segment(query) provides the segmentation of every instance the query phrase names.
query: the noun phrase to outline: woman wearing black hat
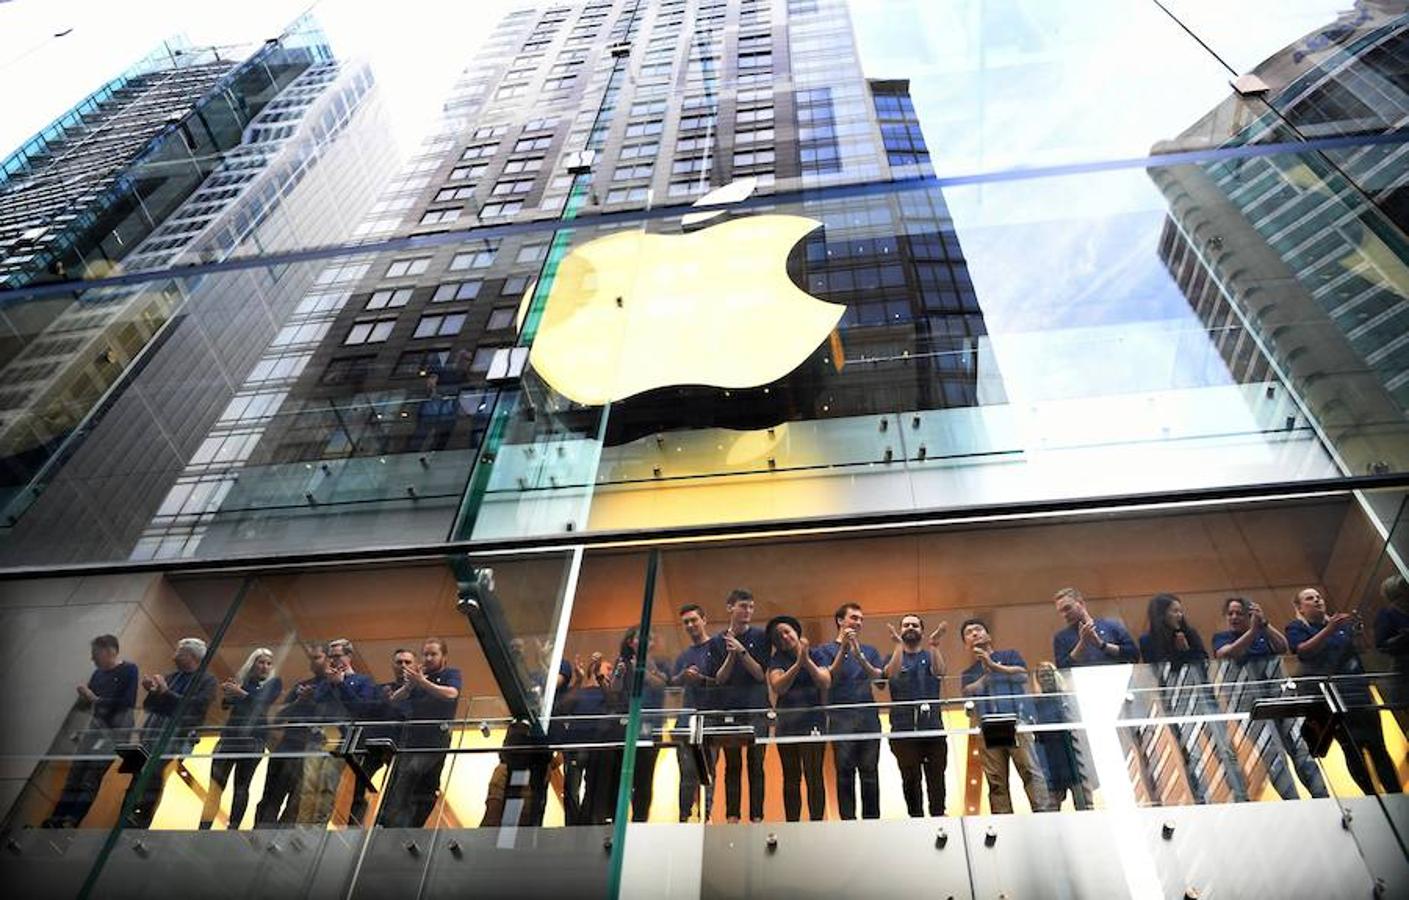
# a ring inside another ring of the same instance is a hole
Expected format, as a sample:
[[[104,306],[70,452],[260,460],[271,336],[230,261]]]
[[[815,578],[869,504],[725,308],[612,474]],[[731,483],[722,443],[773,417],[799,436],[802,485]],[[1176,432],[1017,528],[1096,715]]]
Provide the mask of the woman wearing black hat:
[[[791,822],[799,821],[801,812],[801,780],[806,776],[809,817],[816,822],[825,818],[826,795],[822,769],[825,746],[821,740],[801,741],[795,738],[820,735],[823,730],[822,692],[830,686],[830,673],[802,633],[799,621],[791,616],[778,616],[769,621],[766,632],[773,653],[767,673],[769,683],[776,698],[778,749],[783,771],[783,794],[786,819]]]

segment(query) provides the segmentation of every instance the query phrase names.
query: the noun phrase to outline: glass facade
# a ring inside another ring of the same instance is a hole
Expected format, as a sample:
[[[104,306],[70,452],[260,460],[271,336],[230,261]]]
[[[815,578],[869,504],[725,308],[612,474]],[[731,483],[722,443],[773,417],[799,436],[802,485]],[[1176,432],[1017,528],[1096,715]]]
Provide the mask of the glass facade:
[[[0,603],[6,664],[25,703],[5,715],[3,830],[17,879],[35,896],[126,896],[158,876],[238,894],[763,896],[945,884],[955,896],[1395,895],[1406,890],[1405,488],[1409,486],[1409,219],[1403,127],[1409,115],[1409,7],[1387,0],[1220,6],[1196,0],[567,0],[488,7],[464,28],[414,7],[370,41],[371,14],[319,6],[264,42],[172,43],[102,85],[5,159],[0,187]],[[456,73],[427,116],[431,63],[448,53]]]

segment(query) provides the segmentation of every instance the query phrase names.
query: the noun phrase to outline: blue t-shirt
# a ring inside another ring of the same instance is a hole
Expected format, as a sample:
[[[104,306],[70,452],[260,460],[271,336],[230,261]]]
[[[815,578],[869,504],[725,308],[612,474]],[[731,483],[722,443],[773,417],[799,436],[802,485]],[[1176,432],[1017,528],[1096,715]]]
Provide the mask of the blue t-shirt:
[[[937,701],[941,695],[941,680],[932,672],[932,651],[927,648],[914,652],[902,651],[900,670],[889,679],[891,698],[896,701]],[[938,702],[932,702],[926,710],[917,703],[891,707],[890,718],[892,732],[936,729],[940,727],[940,706]]]
[[[1264,632],[1255,638],[1237,661],[1241,662],[1256,658],[1274,657],[1278,656],[1267,636]],[[1212,646],[1215,654],[1224,647],[1233,644],[1242,637],[1243,633],[1227,630],[1217,632],[1211,637]]]
[[[1189,647],[1184,651],[1172,650],[1167,657],[1161,658],[1155,646],[1152,633],[1144,633],[1139,639],[1139,649],[1142,660],[1146,663],[1170,662],[1176,668],[1193,663],[1208,660],[1208,655],[1197,632],[1187,628],[1184,633]]]
[[[113,729],[132,727],[138,683],[140,679],[138,667],[132,662],[121,662],[110,670],[94,669],[87,686],[98,698],[92,704],[91,727]]]
[[[417,684],[412,684],[407,699],[407,718],[414,721],[407,725],[406,736],[408,746],[416,747],[439,746],[448,743],[449,735],[438,723],[454,719],[459,699],[443,697]],[[461,672],[457,668],[443,667],[437,671],[425,673],[427,679],[433,684],[444,687],[453,687],[460,691],[463,686]]]
[[[672,672],[672,682],[684,686],[682,701],[686,709],[699,710],[714,708],[715,700],[713,687],[705,684],[692,684],[683,680],[682,673],[693,665],[702,676],[709,676],[717,667],[712,664],[710,654],[712,641],[706,640],[698,644],[693,644],[682,651],[675,661]]]
[[[822,692],[806,666],[801,666],[797,672],[789,689],[777,697],[777,732],[781,735],[807,735],[815,730],[820,733],[824,725],[822,710]],[[787,672],[798,658],[791,653],[775,652],[769,663],[768,671],[777,670]],[[817,649],[810,649],[809,656],[819,666],[827,665]]]
[[[1129,631],[1120,623],[1112,619],[1094,618],[1093,622],[1098,636],[1103,642],[1118,645],[1120,649],[1116,656],[1111,656],[1099,647],[1085,646],[1079,654],[1072,656],[1080,637],[1077,626],[1069,626],[1054,634],[1053,649],[1057,667],[1063,669],[1076,666],[1133,663],[1138,661],[1139,655],[1136,644]]]
[[[853,654],[848,653],[839,668],[833,671],[828,697],[829,704],[874,704],[874,699],[871,688],[871,678]],[[879,710],[872,705],[865,707],[828,710],[830,729],[833,733],[846,733],[852,731],[879,731]],[[821,664],[830,667],[841,651],[841,645],[834,641],[815,648]],[[877,648],[863,643],[860,647],[862,656],[877,669],[884,668],[884,661]]]
[[[1344,623],[1337,627],[1316,652],[1308,656],[1297,653],[1299,646],[1325,630],[1328,623],[1324,621],[1319,625],[1312,625],[1299,619],[1288,624],[1285,631],[1291,651],[1297,654],[1301,662],[1300,674],[1304,676],[1359,676],[1364,674],[1364,668],[1354,644],[1354,636],[1349,625]],[[1363,678],[1353,678],[1337,684],[1345,701],[1352,706],[1368,706],[1373,702]]]
[[[768,707],[768,691],[765,681],[755,679],[742,663],[742,659],[736,660],[727,680],[720,683],[716,688],[717,707],[721,709],[752,709],[763,711]],[[743,634],[736,637],[749,655],[757,662],[761,669],[767,670],[770,649],[764,630],[758,627],[750,626]],[[712,667],[708,674],[716,676],[729,655],[722,632],[709,641],[710,662]]]
[[[241,686],[246,693],[245,697],[223,701],[222,704],[229,707],[230,713],[225,725],[224,735],[257,733],[265,724],[269,708],[277,701],[283,690],[282,680],[277,676],[272,676],[261,682],[251,677],[247,677]]]
[[[1033,717],[1026,674],[1006,674],[987,670],[981,662],[976,662],[961,673],[961,684],[965,689],[987,674],[982,686],[978,692],[971,694],[965,690],[966,695],[976,698],[974,711],[979,717],[1010,714],[1017,715],[1020,721],[1030,721]],[[995,663],[1010,666],[1019,666],[1025,669],[1028,665],[1017,650],[994,650],[989,655]]]

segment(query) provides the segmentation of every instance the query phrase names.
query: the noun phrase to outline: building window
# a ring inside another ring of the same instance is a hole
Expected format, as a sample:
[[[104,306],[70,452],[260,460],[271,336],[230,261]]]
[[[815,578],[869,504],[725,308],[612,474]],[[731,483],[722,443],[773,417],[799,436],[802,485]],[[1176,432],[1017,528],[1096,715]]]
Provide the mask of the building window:
[[[320,384],[327,385],[340,385],[364,380],[370,372],[376,359],[376,355],[362,355],[358,356],[336,358],[331,360],[319,379]]]
[[[612,181],[623,181],[651,177],[653,170],[653,162],[630,165],[618,166],[613,173]]]
[[[391,334],[397,320],[393,318],[384,318],[355,323],[349,331],[344,341],[344,345],[358,345],[385,342]]]
[[[510,309],[496,309],[492,311],[486,326],[486,331],[497,331],[507,329],[513,326],[515,319],[515,311]]]
[[[709,166],[709,160],[705,157],[690,157],[692,158],[679,159],[675,160],[672,165],[672,174],[679,174],[703,171]]]
[[[505,196],[525,194],[532,190],[535,181],[532,177],[525,179],[514,179],[502,180],[495,184],[492,192],[492,196]]]
[[[505,280],[500,290],[500,295],[504,296],[521,297],[527,287],[529,280],[529,276],[525,275],[516,275]]]
[[[679,130],[684,131],[707,128],[712,128],[716,123],[716,119],[714,115],[694,115],[682,117],[679,122]]]
[[[478,373],[488,372],[496,351],[506,348],[499,346],[484,346],[476,349],[473,358],[471,365],[471,371]]]
[[[487,140],[503,136],[507,131],[507,125],[492,125],[478,128],[472,133],[471,138],[478,141]]]
[[[497,149],[497,144],[492,143],[468,147],[462,152],[461,159],[467,161],[487,158],[493,155]]]
[[[431,299],[431,302],[447,302],[457,300],[472,300],[477,297],[482,285],[482,281],[455,282],[438,285]]]
[[[474,164],[476,165],[456,167],[451,170],[448,180],[455,181],[467,180],[476,178],[482,174],[488,167],[487,163]]]
[[[773,164],[775,157],[775,152],[771,149],[761,149],[749,151],[735,151],[733,163],[735,167],[742,167]]]
[[[501,174],[516,174],[539,171],[545,158],[541,157],[532,157],[521,159],[512,159],[506,162]]]
[[[395,260],[388,267],[385,277],[399,277],[422,274],[427,270],[430,260],[429,256],[416,258]]]
[[[425,315],[419,321],[413,334],[413,338],[422,338],[434,336],[450,336],[458,334],[463,327],[466,317],[464,313],[449,313]]]
[[[420,220],[419,224],[423,225],[436,224],[440,224],[454,221],[459,219],[461,214],[461,210],[457,209],[435,210],[426,212]]]
[[[662,130],[662,124],[661,120],[651,120],[646,122],[628,123],[625,132],[625,137],[629,138],[655,135],[659,135]]]
[[[493,265],[498,247],[497,243],[491,243],[484,249],[458,253],[452,259],[449,269],[455,271],[470,269],[488,268]]]
[[[740,131],[735,133],[735,141],[736,145],[762,142],[772,142],[774,138],[774,130],[771,128],[765,128],[748,131]]]
[[[658,143],[651,142],[647,143],[630,144],[622,147],[619,153],[619,159],[633,159],[645,157],[654,158],[657,152],[659,147]]]
[[[485,203],[480,209],[479,214],[481,218],[487,218],[511,215],[519,212],[522,208],[524,202],[517,200],[511,201],[497,201]]]
[[[544,243],[534,243],[522,246],[518,251],[515,258],[515,262],[521,264],[541,262],[547,256],[548,244]]]
[[[555,127],[560,120],[556,117],[548,117],[531,120],[525,123],[522,130],[526,133],[549,130]]]
[[[772,123],[774,119],[774,108],[770,106],[739,110],[736,116],[736,126],[742,126],[757,123]]]
[[[631,117],[658,116],[663,115],[666,109],[667,101],[663,99],[654,99],[632,103],[629,114]]]
[[[470,199],[474,193],[474,188],[470,187],[463,187],[459,188],[448,188],[440,190],[435,196],[434,202],[446,202]]]
[[[432,373],[444,369],[450,357],[451,350],[447,348],[424,350],[414,350],[403,352],[399,357],[393,371],[393,377],[402,378],[425,377]]]
[[[399,288],[393,290],[389,289],[379,290],[372,293],[369,298],[365,308],[370,309],[397,308],[406,306],[414,291],[410,288]]]
[[[552,144],[552,136],[550,135],[520,138],[514,145],[513,152],[517,153],[522,152],[528,152],[540,150],[545,150]]]
[[[606,203],[617,203],[637,201],[644,201],[648,194],[648,188],[644,186],[618,188],[608,191]]]

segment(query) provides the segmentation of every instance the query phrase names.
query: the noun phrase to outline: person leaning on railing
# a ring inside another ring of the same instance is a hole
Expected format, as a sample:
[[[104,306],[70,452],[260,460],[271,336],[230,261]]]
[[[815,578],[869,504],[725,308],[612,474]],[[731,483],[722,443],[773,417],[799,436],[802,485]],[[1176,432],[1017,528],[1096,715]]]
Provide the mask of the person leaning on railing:
[[[1246,712],[1256,699],[1279,696],[1279,684],[1285,676],[1280,657],[1289,651],[1286,636],[1270,624],[1258,604],[1243,598],[1230,596],[1224,603],[1225,630],[1214,633],[1211,640],[1215,656],[1225,664],[1221,684],[1229,709]],[[1320,770],[1300,734],[1299,727],[1290,719],[1279,718],[1271,720],[1250,720],[1243,725],[1253,746],[1263,746],[1262,756],[1274,788],[1283,799],[1294,800],[1300,796],[1286,761],[1313,797],[1326,797],[1327,790]],[[1264,740],[1261,735],[1269,728],[1272,733]]]
[[[1301,675],[1330,678],[1347,706],[1342,725],[1335,729],[1335,737],[1343,749],[1347,768],[1352,778],[1366,795],[1377,793],[1367,757],[1380,779],[1381,791],[1398,794],[1401,790],[1395,763],[1387,751],[1380,725],[1378,709],[1364,680],[1365,670],[1355,645],[1359,621],[1350,613],[1328,614],[1325,598],[1316,588],[1305,588],[1297,594],[1295,602],[1296,618],[1286,626],[1286,634],[1291,649],[1301,661]]]
[[[141,685],[148,692],[142,704],[145,711],[143,743],[153,755],[160,753],[182,756],[189,753],[195,745],[197,728],[203,724],[217,687],[214,674],[198,671],[207,651],[207,644],[199,638],[189,637],[179,640],[172,657],[176,668],[171,673],[143,675]],[[139,789],[141,772],[135,774],[124,801],[127,812],[127,826],[135,828],[149,828],[160,803],[166,776],[178,760],[169,759],[150,769],[146,783]],[[172,722],[175,727],[169,742],[164,748],[160,743],[162,734]]]
[[[231,710],[212,755],[210,778],[212,782],[204,803],[200,824],[202,831],[211,828],[232,769],[235,777],[234,794],[228,824],[229,829],[238,829],[248,806],[250,784],[266,749],[268,736],[267,721],[268,710],[282,694],[283,682],[273,673],[274,655],[268,648],[256,648],[249,656],[234,676],[221,685],[222,706]]]
[[[439,794],[441,776],[450,742],[450,733],[446,726],[455,716],[463,684],[460,670],[449,666],[446,641],[431,636],[422,643],[421,664],[413,664],[405,669],[405,683],[388,696],[393,703],[404,702],[408,720],[403,733],[403,752],[399,753],[391,768],[385,798],[379,812],[378,823],[387,827],[423,827],[430,817]]]
[[[908,815],[912,817],[924,817],[925,786],[928,786],[929,816],[944,816],[946,791],[944,779],[948,753],[947,738],[943,735],[912,736],[915,731],[935,731],[942,728],[940,696],[946,661],[939,649],[939,640],[947,632],[948,622],[941,622],[926,638],[923,619],[916,613],[901,617],[899,630],[888,625],[893,643],[893,652],[884,669],[892,700],[897,702],[890,711],[890,747],[899,767]]]
[[[960,635],[966,648],[976,661],[961,674],[962,693],[968,697],[975,698],[972,713],[978,725],[989,715],[1013,715],[1019,723],[1031,722],[1034,717],[1027,695],[1029,691],[1027,663],[1016,649],[993,650],[990,630],[982,619],[970,618],[961,625]],[[1012,746],[989,746],[981,733],[972,738],[978,743],[981,763],[989,789],[989,808],[994,815],[1013,811],[1009,786],[1009,763],[1017,769],[1033,811],[1040,812],[1050,809],[1050,799],[1043,774],[1037,764],[1034,740],[1031,734],[1019,731]]]
[[[874,819],[880,816],[879,785],[880,719],[871,688],[872,681],[882,676],[885,662],[876,648],[859,640],[865,614],[859,604],[849,601],[835,611],[836,639],[817,648],[830,668],[831,686],[828,692],[828,731],[834,738],[832,745],[839,816],[844,820],[856,818],[856,789],[859,781],[862,818]],[[875,738],[857,739],[862,734],[875,734]]]
[[[825,725],[822,707],[822,694],[830,684],[830,673],[820,652],[811,648],[797,619],[787,615],[771,618],[765,629],[773,653],[768,666],[769,684],[776,698],[776,733],[779,738],[815,737],[808,741],[781,741],[777,746],[783,773],[783,797],[786,820],[792,822],[800,821],[802,805],[802,780],[806,778],[808,814],[812,822],[825,819],[826,795],[823,768],[825,745],[819,736]]]

